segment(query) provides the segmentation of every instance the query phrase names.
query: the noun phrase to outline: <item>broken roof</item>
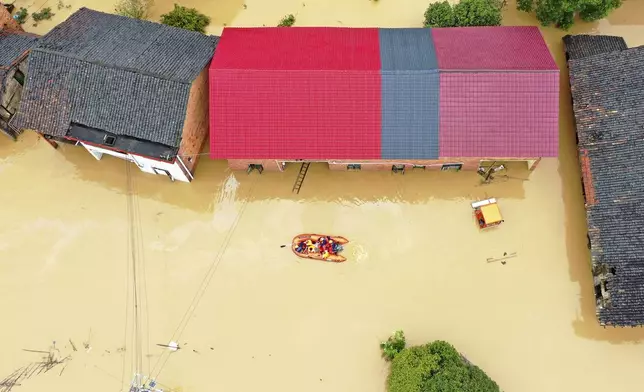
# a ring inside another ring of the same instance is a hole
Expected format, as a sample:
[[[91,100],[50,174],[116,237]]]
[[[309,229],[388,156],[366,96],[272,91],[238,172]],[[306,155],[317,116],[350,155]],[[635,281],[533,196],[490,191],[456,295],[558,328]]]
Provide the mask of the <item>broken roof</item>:
[[[34,48],[29,60],[29,71],[20,108],[14,122],[15,127],[33,129],[52,136],[65,136],[73,123],[119,135],[123,135],[175,147],[179,147],[191,84],[211,60],[219,38],[159,24],[95,11],[82,8],[42,38]]]
[[[6,72],[8,70],[19,62],[26,56],[28,51],[34,44],[37,39],[37,37],[28,34],[6,31],[8,30],[0,30],[0,84],[3,80]]]
[[[644,129],[644,46],[625,50],[626,44],[617,37],[567,36],[564,40],[569,59],[569,72],[578,139],[578,145],[584,180],[588,226],[597,297],[597,314],[601,325],[630,326],[644,325],[644,224],[644,168],[641,164],[641,158],[644,154],[644,141],[641,136]]]

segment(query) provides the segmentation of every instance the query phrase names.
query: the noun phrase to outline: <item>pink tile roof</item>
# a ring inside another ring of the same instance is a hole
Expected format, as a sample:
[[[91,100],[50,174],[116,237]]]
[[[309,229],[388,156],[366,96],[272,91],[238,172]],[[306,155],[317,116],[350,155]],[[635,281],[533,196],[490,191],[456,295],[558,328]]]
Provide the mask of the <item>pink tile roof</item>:
[[[559,70],[546,44],[541,35],[539,28],[534,26],[499,26],[493,27],[434,28],[432,33],[437,55],[439,69],[445,70]]]
[[[378,28],[341,28],[319,27],[287,27],[273,28],[225,28],[221,37],[216,54],[211,64],[211,69],[245,69],[268,70],[380,70],[380,61]]]
[[[555,72],[521,73],[495,73],[449,72],[440,74],[440,157],[556,157],[558,153],[558,112],[559,74]]]

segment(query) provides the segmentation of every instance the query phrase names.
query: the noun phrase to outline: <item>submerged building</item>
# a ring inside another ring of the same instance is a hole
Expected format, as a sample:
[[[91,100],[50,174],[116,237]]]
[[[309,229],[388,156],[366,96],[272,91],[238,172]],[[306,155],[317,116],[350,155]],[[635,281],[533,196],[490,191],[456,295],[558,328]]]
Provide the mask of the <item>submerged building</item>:
[[[58,141],[82,145],[99,161],[106,154],[133,162],[144,172],[168,176],[172,180],[191,182],[201,149],[208,135],[208,67],[219,38],[164,25],[81,8],[39,40],[33,49],[29,59],[29,70],[19,111],[12,121],[13,128],[35,130],[55,146]]]
[[[629,49],[622,37],[581,35],[563,37],[568,64],[578,149],[588,226],[589,245],[591,253],[597,316],[601,326],[640,326],[644,325],[644,194],[644,169],[640,163],[644,153],[644,140],[641,135],[644,130],[644,46]]]
[[[212,159],[226,159],[232,169],[282,170],[290,162],[327,162],[332,170],[401,170],[414,167],[442,169],[477,169],[482,160],[525,161],[533,169],[542,157],[558,156],[559,71],[537,27],[407,28],[403,29],[367,28],[295,27],[290,28],[225,28],[210,68],[210,154]]]
[[[35,44],[37,37],[26,33],[8,29],[6,30],[0,30],[0,131],[11,138],[15,140],[21,131],[11,125],[11,121],[18,109],[23,91],[27,69],[27,58],[31,47]],[[1,5],[0,9],[4,10]]]

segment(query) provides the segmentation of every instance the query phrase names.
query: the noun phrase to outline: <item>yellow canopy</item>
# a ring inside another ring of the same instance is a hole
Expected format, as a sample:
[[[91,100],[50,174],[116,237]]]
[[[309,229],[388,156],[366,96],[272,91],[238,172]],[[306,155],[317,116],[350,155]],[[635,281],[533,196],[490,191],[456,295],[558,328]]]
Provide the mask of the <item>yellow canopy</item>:
[[[481,212],[486,223],[487,224],[492,224],[497,223],[503,221],[500,211],[497,204],[489,204],[480,207]]]

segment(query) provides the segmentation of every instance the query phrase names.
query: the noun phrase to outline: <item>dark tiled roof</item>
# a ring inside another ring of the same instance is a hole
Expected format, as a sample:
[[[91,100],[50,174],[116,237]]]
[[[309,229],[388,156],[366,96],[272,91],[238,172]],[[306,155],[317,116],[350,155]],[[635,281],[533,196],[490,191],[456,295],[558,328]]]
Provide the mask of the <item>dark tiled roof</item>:
[[[52,136],[66,136],[71,122],[119,135],[124,135],[173,147],[179,146],[191,84],[212,58],[218,38],[154,23],[103,13],[82,8],[42,38],[33,50],[29,60],[29,71],[20,108],[13,123],[15,127],[33,129]]]
[[[7,70],[9,70],[15,63],[20,61],[22,57],[26,55],[27,51],[33,46],[37,38],[31,35],[11,32],[0,30],[0,87],[4,85],[4,78]],[[0,93],[2,92],[0,88]]]
[[[17,60],[25,54],[34,44],[37,38],[33,36],[25,34],[14,33],[2,30],[0,30],[0,68],[5,68],[9,67]]]
[[[644,167],[641,163],[644,152],[644,141],[641,136],[644,131],[644,47],[621,50],[622,44],[616,43],[617,51],[606,52],[605,42],[619,42],[612,39],[608,41],[601,38],[583,41],[590,45],[597,43],[597,48],[581,45],[581,41],[571,37],[566,42],[574,42],[567,50],[570,54],[569,69],[573,102],[584,180],[591,183],[585,183],[587,216],[597,300],[597,312],[600,323],[604,325],[629,326],[644,325]],[[586,57],[589,53],[600,53]]]
[[[570,60],[573,60],[587,57],[603,53],[618,51],[628,49],[625,41],[622,37],[599,35],[566,35],[563,39],[565,46],[565,50]]]

